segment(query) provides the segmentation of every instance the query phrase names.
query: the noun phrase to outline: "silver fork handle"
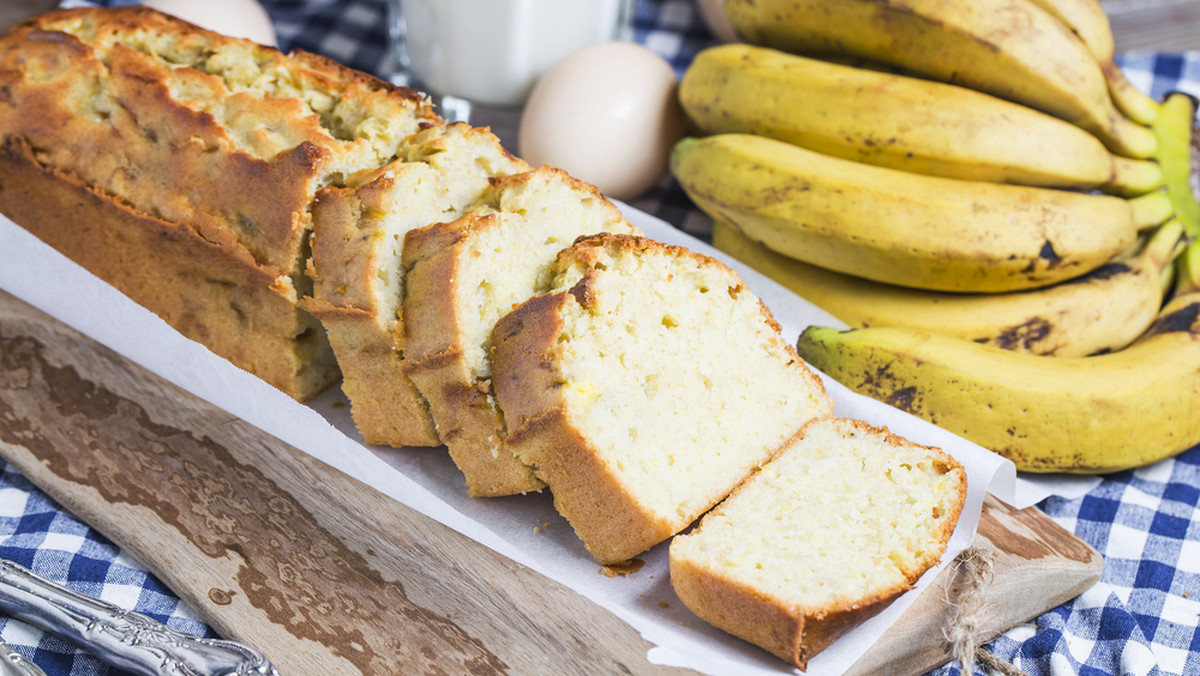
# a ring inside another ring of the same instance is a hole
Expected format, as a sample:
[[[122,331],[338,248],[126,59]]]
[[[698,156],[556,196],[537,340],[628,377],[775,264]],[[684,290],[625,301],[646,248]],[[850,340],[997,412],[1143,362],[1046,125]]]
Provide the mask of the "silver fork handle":
[[[34,663],[23,656],[16,649],[0,640],[0,676],[46,676],[45,672]]]
[[[278,676],[277,671],[265,656],[253,648],[236,642],[198,637],[174,630],[142,614],[124,610],[112,604],[73,591],[36,575],[24,567],[10,561],[0,560],[0,612],[19,619],[70,642],[111,664],[133,672],[150,676]]]

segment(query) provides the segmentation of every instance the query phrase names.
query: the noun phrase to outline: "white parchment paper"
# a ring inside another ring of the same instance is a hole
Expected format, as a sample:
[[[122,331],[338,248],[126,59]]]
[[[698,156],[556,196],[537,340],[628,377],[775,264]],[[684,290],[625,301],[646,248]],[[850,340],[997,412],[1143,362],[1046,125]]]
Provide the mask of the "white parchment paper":
[[[674,596],[669,586],[666,542],[639,557],[646,564],[631,576],[607,578],[554,509],[548,493],[492,499],[469,499],[462,478],[443,449],[392,449],[364,446],[350,418],[348,405],[336,386],[304,406],[185,338],[154,316],[0,215],[0,288],[41,310],[170,381],[372,487],[516,561],[562,583],[617,615],[655,645],[647,657],[651,662],[691,668],[705,674],[779,674],[794,671],[777,658],[698,621]],[[966,466],[970,488],[964,512],[940,566],[930,571],[913,591],[809,661],[808,675],[839,675],[857,660],[957,553],[972,541],[985,492],[1012,502],[1016,475],[1010,462],[930,424],[848,390],[826,377],[825,384],[837,403],[837,414],[884,426],[916,442],[942,447]],[[626,215],[653,238],[721,258],[734,267],[774,313],[790,342],[809,324],[839,324],[836,320],[787,290],[662,221],[626,206]]]

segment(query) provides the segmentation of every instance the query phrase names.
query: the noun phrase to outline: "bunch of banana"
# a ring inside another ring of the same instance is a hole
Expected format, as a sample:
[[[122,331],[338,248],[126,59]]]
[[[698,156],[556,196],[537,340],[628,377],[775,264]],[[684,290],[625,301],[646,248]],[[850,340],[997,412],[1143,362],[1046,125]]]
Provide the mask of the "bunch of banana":
[[[798,339],[798,353],[811,364],[852,389],[894,405],[1010,458],[1021,471],[1099,473],[1133,468],[1173,455],[1200,442],[1200,418],[1195,409],[1200,397],[1200,274],[1200,267],[1181,264],[1179,286],[1152,325],[1133,345],[1112,353],[1082,357],[1053,359],[1013,352],[940,333],[906,328],[839,329],[809,326]],[[1200,261],[1200,244],[1192,243],[1182,260]]]
[[[1116,109],[1101,64],[1077,34],[1032,0],[974,0],[968,3],[932,0],[727,0],[725,8],[732,25],[748,42],[795,53],[862,58],[893,66],[926,78],[961,85],[1042,110],[1091,132],[1116,154],[1137,158],[1151,157],[1158,145],[1154,134]],[[1045,3],[1063,7],[1066,2]]]
[[[1022,470],[1102,472],[1141,464],[1200,442],[1200,420],[1182,420],[1200,389],[1200,243],[1200,205],[1191,189],[1191,144],[1197,101],[1180,93],[1157,102],[1131,85],[1114,61],[1112,28],[1096,0],[724,0],[729,21],[745,43],[701,51],[682,79],[679,98],[698,135],[676,145],[670,169],[693,202],[713,218],[713,243],[822,307],[855,330],[809,328],[798,342],[802,357],[852,388],[888,401],[1011,457]],[[1157,436],[1141,435],[1133,445],[1125,429],[1145,429],[1143,418],[1162,421]],[[1175,300],[1163,307],[1173,282]]]
[[[975,342],[1029,354],[1077,357],[1119,350],[1138,338],[1149,327],[1174,279],[1173,261],[1184,242],[1182,224],[1175,218],[1144,241],[1136,254],[1107,263],[1087,275],[1031,292],[1015,292],[985,295],[941,293],[882,284],[832,271],[780,255],[721,222],[713,222],[713,245],[741,261],[754,261],[754,267],[854,328],[897,327],[935,331]]]

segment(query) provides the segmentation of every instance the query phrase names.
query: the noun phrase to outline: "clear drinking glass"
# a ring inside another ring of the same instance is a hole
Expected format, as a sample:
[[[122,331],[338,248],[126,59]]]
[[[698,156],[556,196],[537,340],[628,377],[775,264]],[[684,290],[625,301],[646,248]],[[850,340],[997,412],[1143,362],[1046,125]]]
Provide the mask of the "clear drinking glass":
[[[520,109],[538,78],[565,56],[590,44],[629,37],[632,0],[389,0],[390,34],[399,68],[393,81],[429,93],[445,118],[495,126],[497,120],[514,125]]]

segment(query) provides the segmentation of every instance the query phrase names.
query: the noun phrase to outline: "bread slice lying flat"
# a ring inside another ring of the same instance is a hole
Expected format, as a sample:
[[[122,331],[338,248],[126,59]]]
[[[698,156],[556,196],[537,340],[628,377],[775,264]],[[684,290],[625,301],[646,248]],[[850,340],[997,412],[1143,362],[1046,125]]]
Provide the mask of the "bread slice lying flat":
[[[965,470],[939,449],[921,446],[856,420],[824,419],[808,424],[794,442],[703,519],[695,531],[673,538],[669,549],[671,583],[679,598],[701,619],[761,647],[804,670],[807,660],[847,631],[882,610],[940,559],[961,512],[966,490]]]
[[[488,188],[490,178],[529,170],[524,162],[510,155],[490,131],[458,123],[430,127],[404,140],[397,151],[399,159],[379,169],[355,177],[344,187],[329,186],[320,192],[313,213],[312,255],[307,269],[314,281],[313,296],[305,300],[305,308],[317,316],[325,327],[343,375],[342,388],[350,401],[353,419],[367,443],[394,446],[437,446],[441,441],[425,401],[401,367],[406,347],[401,304],[406,290],[402,261],[406,234],[434,223],[454,220],[476,204]]]
[[[639,237],[608,235],[586,238],[560,254],[554,268],[554,291],[528,301],[498,323],[493,334],[493,377],[497,398],[507,424],[509,447],[551,488],[556,506],[598,562],[609,564],[626,561],[683,529],[718,502],[810,420],[829,414],[833,406],[820,382],[783,338],[771,315],[734,272],[713,258]]]
[[[428,402],[441,437],[466,481],[469,494],[476,497],[499,496],[539,490],[545,486],[527,465],[517,460],[505,443],[505,428],[492,393],[491,332],[495,322],[515,305],[548,288],[551,267],[557,253],[583,235],[604,232],[633,233],[637,231],[597,189],[556,170],[546,168],[495,179],[478,204],[464,218],[410,232],[403,251],[408,284],[403,307],[407,340],[404,366]]]

